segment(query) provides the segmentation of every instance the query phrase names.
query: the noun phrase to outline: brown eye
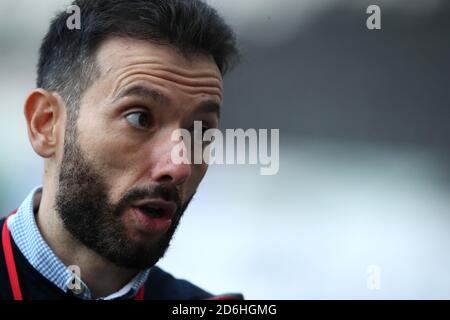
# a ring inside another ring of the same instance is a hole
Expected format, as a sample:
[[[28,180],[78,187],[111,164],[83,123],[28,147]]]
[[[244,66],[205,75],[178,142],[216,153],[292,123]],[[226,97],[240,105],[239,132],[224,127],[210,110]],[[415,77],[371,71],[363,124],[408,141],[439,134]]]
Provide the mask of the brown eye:
[[[126,118],[129,123],[135,127],[139,129],[146,129],[150,128],[151,124],[151,122],[150,115],[146,112],[134,112],[127,115]]]

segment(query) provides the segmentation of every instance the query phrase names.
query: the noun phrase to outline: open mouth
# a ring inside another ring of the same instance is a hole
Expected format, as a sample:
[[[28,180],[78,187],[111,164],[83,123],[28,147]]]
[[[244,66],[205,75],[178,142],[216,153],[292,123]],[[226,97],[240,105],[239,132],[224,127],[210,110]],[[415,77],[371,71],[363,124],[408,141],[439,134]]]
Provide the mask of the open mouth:
[[[146,215],[154,218],[158,218],[167,217],[168,215],[163,208],[158,207],[149,205],[144,205],[136,207],[140,210],[140,211]]]
[[[136,203],[132,206],[135,211],[137,211],[148,219],[161,220],[167,220],[169,221],[175,218],[176,212],[178,206],[174,202],[170,202],[158,199],[152,200],[146,200],[140,201]]]

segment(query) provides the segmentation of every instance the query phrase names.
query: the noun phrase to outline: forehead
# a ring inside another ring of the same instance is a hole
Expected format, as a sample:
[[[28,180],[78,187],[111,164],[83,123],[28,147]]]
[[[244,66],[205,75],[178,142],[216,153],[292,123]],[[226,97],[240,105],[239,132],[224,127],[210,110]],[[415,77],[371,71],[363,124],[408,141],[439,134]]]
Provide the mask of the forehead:
[[[174,47],[132,39],[115,37],[104,41],[97,50],[96,60],[102,82],[107,82],[111,96],[115,96],[125,87],[130,86],[134,83],[144,83],[154,86],[162,87],[171,91],[175,90],[180,93],[191,96],[208,96],[212,99],[222,102],[222,76],[214,60],[211,56],[200,54],[185,56],[179,53]]]

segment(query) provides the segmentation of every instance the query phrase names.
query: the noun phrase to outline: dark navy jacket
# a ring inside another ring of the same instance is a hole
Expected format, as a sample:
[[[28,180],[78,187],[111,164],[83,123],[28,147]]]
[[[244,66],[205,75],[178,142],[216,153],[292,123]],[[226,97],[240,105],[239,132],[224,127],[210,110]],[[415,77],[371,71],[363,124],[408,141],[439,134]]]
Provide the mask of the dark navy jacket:
[[[148,278],[145,284],[145,300],[182,300],[219,299],[240,299],[243,297],[239,295],[214,296],[209,293],[185,280],[176,279],[170,274],[155,266],[151,270]],[[33,268],[14,243],[13,239],[11,239],[16,266],[17,271],[24,300],[56,300],[79,299],[70,293],[65,293]],[[0,300],[12,300],[13,298],[8,276],[3,249],[0,245]],[[2,229],[5,218],[0,221],[0,232]]]

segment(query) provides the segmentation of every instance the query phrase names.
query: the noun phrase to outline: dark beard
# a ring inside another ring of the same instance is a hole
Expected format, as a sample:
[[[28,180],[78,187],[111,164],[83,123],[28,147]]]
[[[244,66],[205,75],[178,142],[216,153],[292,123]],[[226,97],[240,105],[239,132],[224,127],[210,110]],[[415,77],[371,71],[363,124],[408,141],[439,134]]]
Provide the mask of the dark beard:
[[[67,132],[64,148],[64,153],[59,176],[59,188],[56,196],[55,207],[65,227],[73,237],[84,245],[118,266],[133,269],[145,269],[156,264],[159,259],[163,257],[168,248],[183,213],[192,199],[188,199],[183,206],[178,191],[174,185],[162,184],[147,188],[134,188],[130,190],[116,203],[110,203],[108,196],[108,187],[102,176],[84,156],[77,142],[77,132]],[[144,241],[138,242],[128,236],[122,220],[120,219],[127,208],[135,201],[150,198],[161,198],[167,201],[172,201],[177,204],[177,214],[170,228],[164,236],[157,241],[149,242]]]

